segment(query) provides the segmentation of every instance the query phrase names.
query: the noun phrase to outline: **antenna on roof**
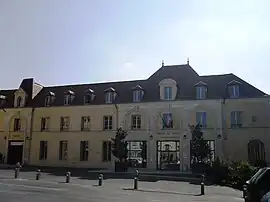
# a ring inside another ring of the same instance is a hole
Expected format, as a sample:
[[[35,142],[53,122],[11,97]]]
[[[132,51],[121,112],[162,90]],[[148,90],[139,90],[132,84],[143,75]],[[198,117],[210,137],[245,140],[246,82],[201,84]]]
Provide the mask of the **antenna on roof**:
[[[164,60],[162,60],[162,68],[164,65]]]
[[[189,58],[187,58],[187,65],[189,65]]]

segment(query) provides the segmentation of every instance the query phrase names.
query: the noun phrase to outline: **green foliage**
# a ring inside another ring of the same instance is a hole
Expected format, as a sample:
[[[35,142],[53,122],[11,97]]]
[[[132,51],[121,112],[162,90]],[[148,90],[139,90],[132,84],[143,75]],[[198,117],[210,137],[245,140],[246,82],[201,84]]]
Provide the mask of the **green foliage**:
[[[228,175],[229,173],[228,180],[228,184],[236,188],[241,188],[247,180],[249,180],[255,173],[257,168],[252,166],[247,162],[243,161],[239,161],[241,162],[235,162],[230,165]]]
[[[209,169],[207,174],[212,182],[215,184],[219,184],[222,185],[226,184],[226,182],[228,178],[228,165],[220,160],[218,156],[213,162],[210,169]]]
[[[112,153],[118,160],[122,162],[126,161],[128,155],[127,142],[125,140],[127,135],[128,135],[127,131],[123,130],[122,128],[118,128],[116,134],[115,138],[112,138]]]
[[[204,163],[211,159],[212,154],[210,145],[204,140],[203,136],[203,132],[201,132],[201,128],[199,124],[198,124],[192,129],[191,134],[192,132],[191,149],[191,160],[192,164],[200,163]]]

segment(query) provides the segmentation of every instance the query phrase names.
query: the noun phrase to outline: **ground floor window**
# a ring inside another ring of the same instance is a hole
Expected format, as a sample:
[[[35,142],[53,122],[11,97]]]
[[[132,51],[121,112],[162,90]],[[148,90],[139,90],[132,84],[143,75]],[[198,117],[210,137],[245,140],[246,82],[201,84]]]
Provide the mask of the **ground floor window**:
[[[146,168],[147,166],[147,142],[145,141],[127,141],[128,159],[129,167],[141,167]]]
[[[59,144],[59,160],[67,160],[68,158],[68,141],[60,141]]]
[[[88,161],[89,153],[89,142],[87,141],[81,141],[80,144],[80,161]]]
[[[157,141],[157,168],[160,170],[180,170],[180,141],[176,140],[166,140],[164,141]]]
[[[39,160],[46,160],[47,159],[47,155],[48,143],[47,141],[40,141],[39,157]]]
[[[111,161],[112,146],[110,141],[103,141],[102,148],[102,160],[105,161]]]

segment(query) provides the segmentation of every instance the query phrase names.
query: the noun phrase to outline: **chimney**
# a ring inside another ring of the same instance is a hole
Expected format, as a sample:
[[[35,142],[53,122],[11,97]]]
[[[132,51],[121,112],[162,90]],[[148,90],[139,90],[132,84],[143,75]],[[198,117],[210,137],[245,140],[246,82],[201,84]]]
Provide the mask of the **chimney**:
[[[187,65],[189,65],[189,58],[187,58]]]
[[[164,67],[164,60],[162,60],[162,67]]]

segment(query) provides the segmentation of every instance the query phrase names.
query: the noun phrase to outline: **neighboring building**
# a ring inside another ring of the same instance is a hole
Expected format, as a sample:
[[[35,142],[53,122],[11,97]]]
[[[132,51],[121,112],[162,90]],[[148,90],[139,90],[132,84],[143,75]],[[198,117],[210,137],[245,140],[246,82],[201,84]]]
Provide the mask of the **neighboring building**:
[[[130,158],[137,159],[143,159],[144,166],[151,169],[176,169],[184,171],[188,170],[190,166],[190,145],[191,135],[189,131],[189,125],[200,123],[206,139],[213,150],[214,157],[219,157],[224,160],[239,160],[244,159],[252,161],[264,159],[270,164],[270,131],[269,127],[270,109],[269,98],[262,92],[233,74],[206,76],[200,76],[188,65],[163,66],[147,79],[132,81],[60,86],[44,87],[35,83],[32,78],[24,80],[18,90],[0,91],[0,95],[5,96],[6,100],[2,101],[5,112],[0,112],[0,151],[7,157],[5,162],[14,163],[21,160],[25,163],[34,165],[84,167],[99,168],[114,168],[114,159],[111,153],[111,138],[115,136],[116,128],[121,127],[127,130],[129,134],[127,138]]]

